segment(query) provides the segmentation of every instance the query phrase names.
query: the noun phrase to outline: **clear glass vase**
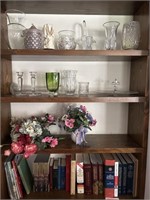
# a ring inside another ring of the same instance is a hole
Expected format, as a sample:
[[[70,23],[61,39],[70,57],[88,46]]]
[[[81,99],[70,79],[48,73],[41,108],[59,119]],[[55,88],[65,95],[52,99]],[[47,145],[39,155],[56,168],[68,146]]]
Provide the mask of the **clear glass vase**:
[[[132,22],[126,23],[123,25],[122,34],[122,48],[126,50],[127,49],[137,49],[139,45],[140,39],[140,26],[139,22],[135,21],[130,21]]]
[[[103,24],[103,25],[105,29],[105,36],[106,36],[104,48],[107,50],[115,50],[117,45],[117,31],[118,27],[120,24],[119,22],[115,21],[110,21]]]

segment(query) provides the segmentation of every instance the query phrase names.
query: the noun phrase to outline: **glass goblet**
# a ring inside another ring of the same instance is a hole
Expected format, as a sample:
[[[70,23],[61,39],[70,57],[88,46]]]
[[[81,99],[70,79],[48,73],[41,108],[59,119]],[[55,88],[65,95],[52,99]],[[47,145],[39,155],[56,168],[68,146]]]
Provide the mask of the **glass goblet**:
[[[59,84],[60,74],[57,72],[47,72],[46,75],[46,84],[47,88],[49,91],[49,95],[53,97],[53,96],[57,96],[58,94],[57,92],[59,88]]]

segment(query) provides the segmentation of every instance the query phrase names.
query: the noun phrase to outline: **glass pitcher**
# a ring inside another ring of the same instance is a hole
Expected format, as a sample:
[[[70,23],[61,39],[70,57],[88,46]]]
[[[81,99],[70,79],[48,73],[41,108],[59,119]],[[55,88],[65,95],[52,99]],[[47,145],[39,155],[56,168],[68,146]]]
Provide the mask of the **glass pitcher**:
[[[115,21],[110,21],[103,24],[103,25],[105,29],[105,34],[106,36],[104,48],[107,50],[112,50],[116,49],[117,44],[117,40],[116,35],[117,37],[117,31],[118,27],[120,24],[119,22]]]

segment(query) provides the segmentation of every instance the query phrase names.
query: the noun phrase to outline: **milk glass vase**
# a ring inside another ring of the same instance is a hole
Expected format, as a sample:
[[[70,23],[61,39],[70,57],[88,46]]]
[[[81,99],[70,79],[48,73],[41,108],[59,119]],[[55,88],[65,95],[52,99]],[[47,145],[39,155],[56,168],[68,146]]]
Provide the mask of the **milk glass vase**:
[[[109,21],[103,24],[103,25],[105,29],[105,37],[106,35],[104,47],[106,50],[115,50],[117,45],[117,31],[118,27],[120,24],[119,22],[115,21]]]

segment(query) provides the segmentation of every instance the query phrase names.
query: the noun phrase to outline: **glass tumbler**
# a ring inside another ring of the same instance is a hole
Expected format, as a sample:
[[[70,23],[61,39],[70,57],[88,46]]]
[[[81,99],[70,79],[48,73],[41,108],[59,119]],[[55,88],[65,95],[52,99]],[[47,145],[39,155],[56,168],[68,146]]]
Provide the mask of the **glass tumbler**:
[[[132,21],[128,23],[126,23],[123,25],[122,34],[122,48],[126,50],[127,49],[137,49],[139,45],[140,39],[140,25],[138,21]]]
[[[79,92],[78,90],[79,96],[87,96],[89,93],[89,82],[79,82]]]
[[[76,90],[76,81],[77,83],[76,78],[77,71],[75,70],[64,70],[65,85],[65,94],[68,95],[74,95]]]

